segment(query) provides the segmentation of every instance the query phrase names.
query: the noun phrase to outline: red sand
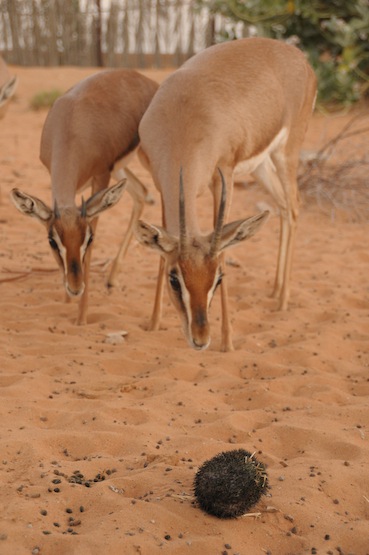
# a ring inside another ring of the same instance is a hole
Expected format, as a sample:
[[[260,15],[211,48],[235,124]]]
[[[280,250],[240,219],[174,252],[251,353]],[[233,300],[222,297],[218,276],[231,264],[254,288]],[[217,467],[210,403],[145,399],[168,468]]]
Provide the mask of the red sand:
[[[28,105],[34,93],[57,88],[64,90],[96,69],[58,68],[11,68],[20,77],[17,94],[0,126],[0,158],[2,201],[0,207],[1,258],[0,399],[0,555],[82,555],[121,554],[298,555],[314,553],[365,555],[369,553],[369,482],[368,407],[369,321],[368,250],[369,222],[331,221],[314,206],[302,205],[293,270],[290,308],[286,313],[277,312],[270,294],[274,277],[278,240],[278,219],[274,214],[256,237],[231,252],[233,264],[227,266],[236,352],[220,354],[219,298],[214,299],[212,310],[212,346],[200,354],[187,347],[177,315],[166,297],[162,328],[159,332],[144,331],[152,309],[158,256],[133,242],[120,274],[120,284],[110,295],[105,287],[109,261],[113,258],[130,215],[131,202],[127,193],[108,215],[100,218],[94,249],[88,326],[76,327],[77,305],[65,303],[61,279],[41,225],[17,212],[9,200],[9,192],[15,185],[50,202],[50,178],[38,159],[39,139],[46,111],[32,112]],[[237,448],[248,449],[267,465],[271,490],[254,509],[261,515],[226,521],[208,516],[193,504],[193,478],[200,464],[219,452]],[[272,202],[258,187],[236,188],[232,212],[233,219],[256,213],[256,202]],[[321,137],[340,126],[344,118],[315,115],[307,135],[306,148],[318,148]],[[160,223],[160,202],[151,184],[156,203],[145,208],[144,220]],[[105,479],[87,486],[71,483],[68,479],[77,469],[87,480],[104,473]],[[123,344],[106,343],[107,334],[122,330],[129,332]],[[151,179],[136,160],[132,167],[148,186]],[[203,218],[210,218],[209,203],[202,199]],[[163,73],[153,71],[146,73],[161,81]],[[23,279],[7,280],[27,271]]]

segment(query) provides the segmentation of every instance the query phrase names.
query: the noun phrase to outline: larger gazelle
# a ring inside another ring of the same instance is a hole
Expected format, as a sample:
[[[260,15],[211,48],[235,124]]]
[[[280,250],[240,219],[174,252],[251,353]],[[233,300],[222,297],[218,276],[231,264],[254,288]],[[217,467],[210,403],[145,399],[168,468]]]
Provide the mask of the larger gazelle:
[[[92,242],[96,227],[98,214],[115,205],[126,186],[134,201],[133,213],[129,227],[109,279],[109,284],[113,283],[119,257],[123,255],[128,246],[134,224],[142,211],[147,191],[143,184],[125,167],[139,143],[138,125],[158,86],[156,82],[133,70],[119,69],[101,71],[78,83],[56,101],[48,114],[42,132],[40,158],[51,174],[52,208],[39,199],[17,189],[12,189],[11,196],[16,207],[24,214],[34,217],[46,227],[49,243],[62,271],[66,291],[69,297],[81,297],[77,322],[81,324],[86,323],[87,313],[89,272]],[[75,195],[91,185],[92,196],[78,208],[75,203]],[[111,173],[122,178],[122,167],[128,180],[125,186],[126,177],[108,189]]]
[[[266,217],[266,212],[247,219],[226,224],[231,204],[234,172],[240,170],[249,173],[271,193],[280,211],[280,241],[274,295],[278,300],[280,309],[286,309],[288,303],[290,273],[298,210],[297,170],[300,150],[314,105],[316,94],[316,78],[303,53],[293,46],[272,39],[250,38],[215,45],[195,55],[163,82],[141,122],[139,129],[141,143],[139,155],[152,174],[156,186],[162,195],[163,228],[140,222],[136,230],[138,239],[144,244],[159,251],[161,259],[155,303],[150,328],[158,330],[161,312],[163,280],[165,273],[171,298],[181,317],[186,337],[194,349],[206,349],[210,342],[208,312],[211,300],[224,271],[224,250],[252,236]],[[214,197],[214,233],[202,236],[196,210],[196,198],[209,185]],[[221,288],[222,312],[222,351],[233,350],[230,320],[225,282],[223,277]]]

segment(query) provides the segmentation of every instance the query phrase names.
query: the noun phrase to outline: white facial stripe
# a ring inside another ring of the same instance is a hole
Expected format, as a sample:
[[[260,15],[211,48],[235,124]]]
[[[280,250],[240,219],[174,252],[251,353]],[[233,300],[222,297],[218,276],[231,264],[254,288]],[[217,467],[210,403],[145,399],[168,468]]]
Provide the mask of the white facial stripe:
[[[92,236],[92,233],[89,226],[87,226],[84,241],[80,248],[80,256],[82,261],[84,257],[88,246],[89,241]]]
[[[59,254],[62,260],[65,276],[67,273],[67,264],[66,249],[56,231],[53,229],[52,233],[52,237],[56,243],[58,248]]]
[[[207,300],[207,308],[209,308],[211,301],[213,297],[214,296],[218,281],[221,275],[221,272],[219,268],[218,268],[217,272],[216,272],[213,284],[208,293]]]
[[[190,295],[183,278],[182,272],[178,268],[177,277],[181,286],[181,296],[184,307],[185,307],[189,329],[191,329],[192,318],[191,314],[190,305]]]
[[[190,307],[190,295],[188,290],[185,284],[182,273],[178,267],[176,275],[180,283],[181,287],[181,294],[182,302],[184,306],[186,313],[189,330],[191,329],[192,319],[192,315]],[[212,286],[209,290],[207,296],[207,309],[209,309],[210,304],[215,292],[217,285],[219,279],[222,274],[219,267],[215,275],[214,281]]]

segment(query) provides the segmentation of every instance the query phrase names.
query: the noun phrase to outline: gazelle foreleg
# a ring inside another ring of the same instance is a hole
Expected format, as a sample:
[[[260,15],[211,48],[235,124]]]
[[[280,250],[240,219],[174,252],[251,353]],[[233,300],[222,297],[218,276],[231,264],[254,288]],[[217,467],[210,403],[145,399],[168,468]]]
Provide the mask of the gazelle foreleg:
[[[220,287],[221,303],[222,316],[221,339],[221,352],[229,352],[234,350],[232,339],[232,328],[230,320],[229,310],[228,291],[226,281],[226,277],[224,273]],[[221,267],[224,268],[225,264],[225,255],[223,252],[220,256]]]
[[[159,329],[160,325],[162,310],[163,297],[163,293],[165,278],[165,261],[161,256],[160,259],[156,290],[153,310],[150,322],[147,329],[150,331],[155,331]]]
[[[220,286],[221,304],[222,319],[221,334],[221,351],[225,352],[229,352],[234,350],[232,339],[232,328],[230,320],[230,316],[228,296],[227,279],[225,269],[225,254],[221,253],[219,256],[221,267],[224,273],[222,277],[222,281]],[[221,182],[219,174],[217,170],[212,182],[211,187],[214,205],[213,223],[216,224],[218,217],[219,208],[221,200]],[[233,177],[230,172],[224,173],[225,181],[231,184],[227,200],[227,206],[224,221],[226,223],[228,219],[229,208],[231,204],[233,189]]]
[[[160,257],[159,267],[157,281],[155,296],[154,305],[151,318],[148,327],[148,331],[155,331],[159,330],[161,319],[162,314],[163,296],[164,291],[165,275],[166,263],[164,258]],[[163,199],[161,197],[162,207],[162,219],[163,225],[165,228],[165,215],[163,203]]]
[[[77,325],[83,325],[87,323],[88,300],[90,275],[90,265],[93,246],[93,242],[87,250],[83,262],[84,281],[85,287],[79,302],[77,321]],[[91,185],[91,196],[108,187],[110,176],[109,172],[93,178],[88,183]],[[95,235],[98,222],[98,217],[95,217],[90,223],[93,238]]]
[[[92,250],[93,244],[91,244],[85,255],[83,264],[84,270],[84,281],[85,287],[82,295],[79,302],[77,321],[77,325],[85,325],[87,322],[88,300],[89,290],[90,266]],[[98,218],[91,221],[91,229],[94,236],[96,231],[98,220]]]

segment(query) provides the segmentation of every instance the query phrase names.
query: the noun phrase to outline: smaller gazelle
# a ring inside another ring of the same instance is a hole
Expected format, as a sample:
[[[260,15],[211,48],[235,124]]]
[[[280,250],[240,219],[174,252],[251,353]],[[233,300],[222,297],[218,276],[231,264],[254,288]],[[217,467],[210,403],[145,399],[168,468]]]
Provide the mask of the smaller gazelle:
[[[0,119],[4,117],[7,110],[9,106],[9,102],[15,91],[17,86],[18,80],[17,76],[12,76],[3,58],[0,55]]]
[[[119,69],[101,71],[81,81],[58,99],[48,113],[41,136],[40,159],[50,172],[53,208],[48,207],[42,200],[16,189],[12,190],[11,197],[15,205],[22,213],[36,218],[46,227],[49,243],[63,274],[66,291],[69,297],[80,297],[77,323],[84,324],[87,318],[88,290],[91,244],[96,228],[98,214],[115,205],[120,198],[127,180],[127,191],[132,195],[134,203],[131,221],[110,275],[108,283],[113,284],[119,258],[124,255],[132,235],[133,227],[142,212],[147,192],[145,186],[125,167],[139,143],[138,125],[158,86],[156,82],[133,70]],[[90,185],[93,195],[78,208],[75,203],[75,195]],[[108,188],[111,174],[128,177]]]
[[[159,329],[164,271],[168,284],[170,296],[181,317],[185,334],[191,346],[196,349],[206,349],[210,342],[208,312],[211,300],[221,280],[222,320],[222,350],[228,351],[233,349],[228,303],[224,277],[224,250],[252,236],[267,216],[266,212],[247,219],[226,224],[230,209],[235,171],[241,170],[254,176],[272,195],[279,208],[281,224],[278,261],[274,291],[281,309],[287,309],[292,255],[298,212],[297,170],[300,150],[314,105],[316,93],[316,78],[303,53],[293,46],[271,39],[252,38],[237,40],[210,47],[194,56],[162,83],[140,124],[140,157],[152,174],[154,182],[162,197],[163,227],[138,222],[137,237],[142,243],[159,251],[161,259],[155,302],[150,329]],[[214,197],[214,233],[203,236],[196,212],[196,198],[209,185]]]

